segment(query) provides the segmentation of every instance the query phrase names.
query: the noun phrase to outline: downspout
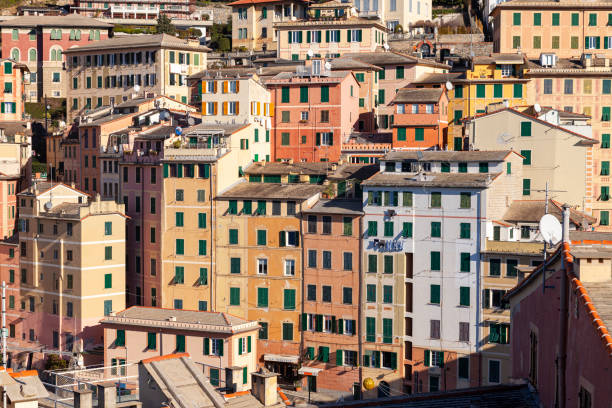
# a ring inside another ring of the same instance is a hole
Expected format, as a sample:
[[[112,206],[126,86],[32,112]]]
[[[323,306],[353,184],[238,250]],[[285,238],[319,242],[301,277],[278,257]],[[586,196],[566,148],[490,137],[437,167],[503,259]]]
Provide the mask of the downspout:
[[[216,300],[213,294],[217,292],[213,290],[213,283],[216,284],[216,280],[213,282],[213,276],[216,276],[216,269],[213,274],[213,267],[217,268],[213,260],[215,254],[214,249],[215,245],[213,245],[214,241],[214,225],[216,221],[216,217],[214,205],[213,186],[213,167],[211,163],[210,168],[209,186],[210,216],[210,237],[211,241],[210,250],[211,250],[210,261],[209,283],[210,309],[212,311],[216,310]],[[216,171],[216,166],[214,166],[214,167]]]
[[[305,298],[304,300],[305,284],[304,274],[305,269],[304,260],[305,247],[303,229],[303,202],[300,202],[300,228],[300,242],[302,247],[301,254],[302,252],[301,261],[301,271],[302,275],[300,281],[301,279],[301,308],[300,315],[298,321],[298,326],[302,334],[300,336],[300,350],[299,355],[301,359],[304,348],[304,335],[302,323],[302,319],[304,319],[304,306]]]
[[[557,399],[559,408],[565,408],[566,404],[566,367],[567,345],[568,311],[568,283],[567,270],[569,267],[565,252],[562,257],[562,267],[560,287],[560,303],[559,326],[559,340],[558,363],[557,367],[558,371],[558,392]],[[569,205],[563,204],[563,242],[564,252],[568,251],[570,242],[569,237]]]
[[[477,221],[476,228],[477,226],[476,238],[477,240],[476,245],[478,252],[478,259],[476,265],[476,339],[475,343],[476,349],[476,353],[478,357],[478,369],[479,373],[478,378],[478,386],[481,386],[482,382],[482,356],[480,352],[479,344],[481,336],[481,257],[482,220],[482,191],[477,193]]]
[[[145,224],[144,215],[146,206],[144,198],[145,198],[144,194],[145,190],[144,187],[145,183],[144,181],[145,173],[144,169],[147,167],[143,166],[140,167],[141,175],[140,182],[141,180],[141,218],[141,235],[140,239],[141,243],[140,248],[141,257],[140,262],[140,268],[142,280],[142,285],[140,295],[136,294],[137,297],[136,302],[137,305],[144,305],[145,291],[145,269],[144,265],[145,261],[144,253],[145,239]]]
[[[362,321],[362,315],[363,295],[363,277],[362,279],[363,265],[362,259],[363,253],[363,245],[362,241],[363,237],[363,221],[364,215],[362,215],[359,220],[358,251],[359,255],[358,260],[358,280],[359,284],[358,301],[358,348],[359,358],[361,359],[363,355]],[[361,394],[361,389],[363,382],[363,365],[360,365],[358,374],[360,394]]]

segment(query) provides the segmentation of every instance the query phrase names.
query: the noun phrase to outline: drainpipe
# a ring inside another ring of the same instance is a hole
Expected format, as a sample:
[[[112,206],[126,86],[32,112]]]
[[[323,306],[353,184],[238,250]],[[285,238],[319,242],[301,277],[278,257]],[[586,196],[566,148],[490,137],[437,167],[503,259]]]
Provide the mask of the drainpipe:
[[[559,408],[565,408],[566,404],[566,368],[567,346],[568,312],[568,279],[566,271],[568,267],[565,254],[562,255],[562,266],[560,288],[560,303],[559,326],[559,340],[558,363],[557,367],[558,373],[558,392],[557,399]],[[569,205],[563,204],[563,251],[565,251],[565,245],[570,243],[569,236]]]
[[[216,277],[216,269],[213,274],[213,266],[215,269],[217,264],[213,262],[214,254],[214,227],[216,219],[215,209],[213,205],[214,201],[214,196],[216,196],[216,191],[213,196],[213,167],[216,172],[216,165],[215,167],[211,162],[210,166],[209,181],[209,189],[210,227],[211,231],[210,232],[211,242],[210,249],[211,253],[210,258],[210,271],[208,275],[209,282],[210,311],[216,311],[216,300],[214,297],[215,291],[213,291],[213,275]],[[214,282],[216,285],[216,278]],[[215,165],[218,163],[215,161]]]
[[[358,301],[358,328],[357,332],[358,338],[358,361],[363,358],[362,320],[363,300],[363,274],[362,276],[363,268],[363,264],[362,260],[363,252],[363,221],[364,215],[362,215],[359,220],[358,225],[359,225],[358,254],[359,252],[358,261],[358,280],[359,284]],[[358,374],[360,391],[363,383],[363,365],[361,364],[359,368],[359,372]]]
[[[476,229],[477,227],[476,237],[477,241],[476,246],[478,254],[476,265],[476,337],[475,341],[476,353],[478,357],[478,369],[479,373],[478,378],[478,386],[481,386],[482,382],[482,357],[480,348],[481,330],[481,306],[481,260],[482,252],[481,254],[482,236],[482,222],[483,218],[482,211],[483,211],[482,196],[483,192],[479,191],[477,194],[477,220]]]
[[[303,324],[301,320],[303,318],[305,310],[304,311],[304,306],[305,298],[304,300],[305,284],[305,261],[304,263],[305,255],[305,249],[303,227],[303,201],[300,205],[299,218],[300,216],[300,242],[302,247],[301,268],[301,274],[302,272],[301,281],[302,285],[301,292],[301,314],[298,319],[298,326],[301,333],[300,340],[300,350],[299,352],[300,360],[304,349],[304,333],[303,329],[301,325]]]

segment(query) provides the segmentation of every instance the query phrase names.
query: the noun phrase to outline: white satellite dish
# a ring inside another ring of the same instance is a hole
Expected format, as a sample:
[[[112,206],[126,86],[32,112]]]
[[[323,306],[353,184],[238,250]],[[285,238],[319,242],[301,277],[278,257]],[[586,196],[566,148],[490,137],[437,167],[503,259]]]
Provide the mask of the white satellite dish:
[[[389,46],[387,42],[384,42],[383,47],[386,51],[388,51],[390,47]]]
[[[314,53],[312,49],[310,49],[307,51],[307,55],[311,58],[313,57]]]
[[[550,214],[546,214],[539,220],[539,227],[540,233],[543,239],[546,243],[550,245],[554,245],[561,241],[562,237],[562,227],[558,219],[554,215]]]
[[[191,117],[190,116],[187,120],[187,122],[189,126],[193,126],[195,124],[195,120]]]
[[[536,113],[540,113],[542,109],[540,105],[537,103],[534,104],[534,109]]]
[[[330,62],[326,62],[324,66],[325,66],[325,69],[329,71],[330,69],[331,71],[332,65]]]
[[[140,90],[140,85],[136,84],[135,86],[134,84],[134,92],[138,93]]]
[[[447,81],[445,85],[446,89],[449,91],[453,89],[453,84],[449,81]]]

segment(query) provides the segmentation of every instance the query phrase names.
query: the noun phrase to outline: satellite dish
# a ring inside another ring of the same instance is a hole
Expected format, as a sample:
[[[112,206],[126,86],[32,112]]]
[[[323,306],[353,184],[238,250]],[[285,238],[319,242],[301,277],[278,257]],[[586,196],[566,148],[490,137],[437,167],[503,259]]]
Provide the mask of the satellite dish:
[[[167,120],[169,117],[169,113],[166,111],[162,111],[160,114],[160,118],[163,120]]]
[[[187,122],[189,126],[193,126],[195,124],[195,120],[191,117],[190,116],[187,120]]]
[[[561,225],[559,221],[556,217],[551,214],[546,214],[539,220],[539,227],[540,233],[543,239],[546,243],[550,245],[554,245],[561,241],[562,235],[562,229]]]
[[[325,65],[325,69],[327,70],[331,70],[332,66],[330,62],[326,62]]]
[[[178,137],[179,136],[182,134],[182,128],[179,126],[178,125],[175,129],[175,133]]]
[[[307,54],[311,59],[314,55],[314,53],[312,49],[309,49],[307,52]]]
[[[50,210],[53,206],[53,205],[52,201],[49,201],[45,203],[44,206],[45,211],[50,211]]]
[[[537,103],[534,104],[534,109],[536,113],[540,113],[542,109],[541,110],[541,106]]]
[[[389,46],[387,42],[384,42],[383,44],[383,48],[387,51],[388,51],[390,47]]]
[[[453,89],[453,84],[449,81],[447,81],[445,85],[446,89],[449,91]]]
[[[136,84],[135,86],[134,84],[134,92],[138,93],[140,90],[140,85]]]

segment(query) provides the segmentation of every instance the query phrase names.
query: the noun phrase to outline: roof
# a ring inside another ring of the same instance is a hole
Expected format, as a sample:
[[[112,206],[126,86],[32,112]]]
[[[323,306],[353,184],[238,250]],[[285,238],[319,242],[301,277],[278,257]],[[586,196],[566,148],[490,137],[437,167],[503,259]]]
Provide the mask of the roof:
[[[312,184],[291,184],[269,183],[253,183],[243,182],[218,195],[218,199],[246,198],[247,199],[272,199],[305,200],[321,193],[325,188],[324,186]]]
[[[475,120],[504,112],[510,112],[533,121],[562,131],[577,137],[581,138],[585,142],[589,142],[593,144],[598,143],[598,140],[583,135],[568,129],[561,126],[556,125],[528,114],[520,111],[511,107],[496,110],[486,113],[479,114],[475,116],[469,117],[462,119],[465,122]]]
[[[314,3],[310,5],[309,4],[309,9],[319,9],[340,8],[349,8],[353,7],[353,5],[347,2],[343,2],[336,0],[330,0],[320,3]]]
[[[337,58],[330,61],[333,70],[354,70],[358,71],[363,70],[367,71],[371,70],[376,71],[380,71],[383,69],[373,64],[364,62],[354,58],[348,57],[340,57],[342,58]]]
[[[347,53],[341,57],[343,58],[353,58],[370,64],[379,65],[418,64],[437,67],[446,69],[450,69],[450,66],[430,60],[418,58],[410,55],[395,51],[386,51],[382,52]]]
[[[200,331],[212,331],[235,332],[247,329],[254,329],[259,327],[256,321],[252,322],[227,313],[186,310],[182,309],[170,309],[153,307],[137,306],[133,306],[129,308],[117,313],[113,316],[108,316],[100,321],[104,324],[117,324],[139,326],[164,327],[173,328],[174,325],[187,330]]]
[[[330,214],[353,215],[358,216],[363,215],[363,205],[360,200],[326,199],[320,199],[313,207],[303,210],[303,213],[320,214]]]
[[[46,214],[51,215],[55,215],[59,214],[67,216],[80,216],[80,209],[90,205],[87,203],[73,203],[65,202],[54,206],[48,211],[47,210]]]
[[[503,216],[504,221],[515,223],[521,222],[530,223],[539,223],[540,219],[546,214],[546,200],[514,200]],[[596,219],[583,212],[570,208],[570,221],[578,227],[585,227],[596,222]],[[553,215],[561,222],[563,218],[562,204],[552,199],[549,199],[548,212]]]
[[[271,78],[266,81],[267,84],[273,84],[273,82],[278,81],[278,83],[281,83],[295,86],[304,85],[304,83],[309,81],[304,81],[305,78],[307,78],[311,81],[318,82],[339,82],[347,76],[352,75],[352,71],[329,71],[328,75],[324,76],[300,77],[300,80],[295,82],[289,82],[287,81],[299,75],[294,71],[288,71],[284,70],[283,72],[280,72]]]
[[[132,35],[116,37],[66,49],[63,53],[70,53],[92,51],[111,49],[127,49],[125,48],[136,49],[146,47],[155,47],[179,49],[207,52],[211,50],[207,47],[191,43],[187,40],[182,39],[166,34],[148,34],[146,35]]]
[[[225,5],[229,6],[250,5],[262,4],[269,3],[274,3],[281,2],[281,0],[238,0],[227,4]],[[304,0],[294,0],[292,1],[303,3],[306,1]]]
[[[449,73],[427,73],[423,74],[411,82],[413,84],[439,84],[444,83],[448,81],[453,82],[461,78],[466,74],[459,72],[453,72]]]
[[[27,128],[27,122],[23,121],[0,121],[0,127],[4,132],[5,136],[15,136],[16,134],[31,135],[33,130]]]
[[[250,77],[256,73],[257,69],[253,67],[230,67],[226,68],[209,70],[203,70],[189,76],[188,79],[215,78],[221,77],[226,78]]]
[[[352,179],[363,180],[367,179],[378,172],[381,167],[377,164],[344,164],[338,166],[336,170],[327,177],[329,180],[340,181]]]
[[[352,408],[361,407],[376,408],[380,407],[391,408],[469,408],[473,407],[484,408],[535,408],[540,406],[536,391],[530,384],[520,384],[518,385],[500,385],[483,387],[459,389],[449,391],[445,391],[372,399],[357,401],[347,401],[335,404],[323,405],[323,407],[343,407]]]
[[[125,101],[115,105],[115,108],[119,108],[136,107],[141,105],[142,104],[153,101],[153,100],[157,98],[153,97],[149,98],[144,98],[141,97],[137,98],[129,99]]]
[[[538,116],[543,115],[551,111],[557,111],[560,119],[581,119],[586,120],[591,119],[591,116],[580,113],[575,112],[571,112],[564,110],[560,109],[556,109],[551,106],[541,106],[539,112],[536,111],[533,104],[526,109],[522,112],[532,116]]]
[[[412,160],[424,162],[499,162],[503,161],[512,153],[516,153],[511,150],[489,151],[481,151],[477,150],[465,151],[424,151],[420,152],[408,150],[393,150],[386,154],[383,160]]]
[[[569,58],[558,58],[554,66],[542,66],[540,60],[527,60],[527,70],[524,71],[525,76],[542,74],[547,75],[557,74],[569,77],[574,76],[587,76],[591,75],[600,76],[612,76],[612,71],[605,66],[606,63],[605,58],[601,58],[593,51],[591,61],[591,67],[585,67],[581,60]]]
[[[512,54],[492,54],[489,56],[477,56],[472,59],[473,64],[489,64],[493,63],[500,64],[521,64],[525,62],[525,55],[516,53]]]
[[[43,16],[20,16],[6,21],[0,22],[0,28],[5,27],[59,27],[74,28],[78,27],[97,28],[105,28],[109,29],[113,27],[113,24],[107,23],[91,18],[81,16],[77,14],[70,14],[65,16],[51,16],[47,15]]]
[[[317,175],[327,175],[332,169],[332,164],[328,162],[297,162],[293,163],[285,162],[273,162],[265,163],[255,162],[244,170],[245,174],[250,175],[283,175],[294,174]]]
[[[48,393],[38,376],[37,371],[33,370],[18,372],[9,372],[2,370],[0,373],[0,386],[6,393],[9,402],[15,404],[20,402],[33,401],[48,397]]]
[[[391,104],[396,103],[411,103],[415,102],[422,103],[438,103],[443,93],[444,92],[442,88],[404,88],[397,91],[395,98],[391,102]]]
[[[486,173],[413,173],[409,174],[401,173],[378,173],[360,185],[365,186],[407,187],[456,188],[466,188],[485,189],[500,173],[496,174]]]
[[[612,281],[608,281],[606,282],[582,282],[582,285],[592,300],[597,309],[598,314],[608,328],[612,328]]]
[[[347,17],[349,18],[331,20],[321,19],[307,19],[289,20],[287,21],[274,23],[274,28],[280,29],[285,28],[290,29],[294,27],[315,27],[319,26],[324,27],[340,27],[363,26],[376,26],[382,31],[389,32],[389,30],[379,19],[375,19],[355,17]]]
[[[539,242],[504,241],[503,241],[487,240],[485,246],[483,253],[496,254],[513,254],[542,256],[543,243]]]
[[[201,123],[190,127],[183,129],[183,135],[187,135],[192,132],[201,131],[201,132],[214,131],[223,131],[225,135],[230,135],[250,125],[241,123],[235,124],[223,123],[219,124],[209,123]]]
[[[590,231],[583,231],[571,230],[570,233],[570,239],[573,245],[580,244],[589,244],[612,245],[612,232]]]
[[[610,0],[588,1],[581,1],[577,0],[571,1],[545,0],[516,0],[502,3],[498,3],[496,7],[491,11],[491,15],[496,14],[506,9],[510,10],[517,9],[544,9],[548,8],[553,9],[567,9],[580,10],[601,9],[599,8],[610,9],[612,6]]]

